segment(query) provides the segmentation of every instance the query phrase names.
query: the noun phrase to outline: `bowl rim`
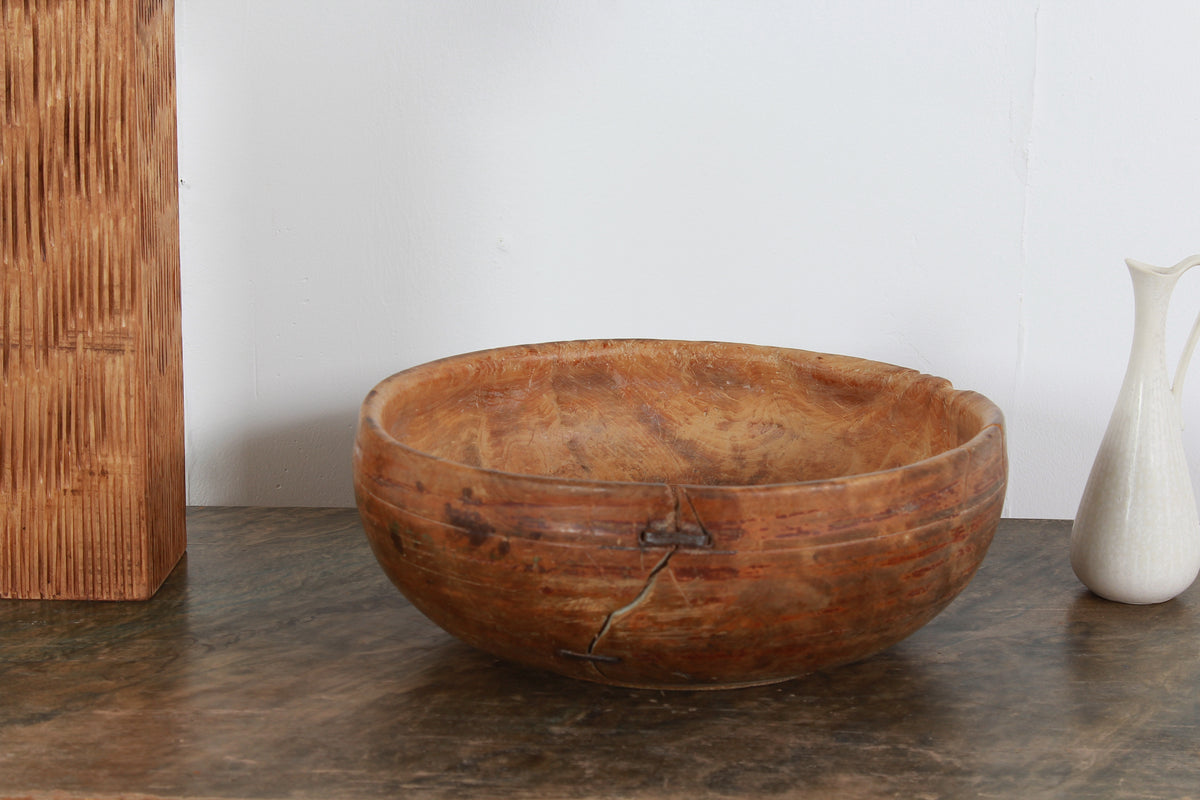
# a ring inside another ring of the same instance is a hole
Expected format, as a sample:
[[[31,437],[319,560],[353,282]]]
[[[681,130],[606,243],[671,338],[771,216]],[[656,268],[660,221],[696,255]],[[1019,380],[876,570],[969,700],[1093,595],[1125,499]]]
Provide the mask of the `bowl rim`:
[[[392,374],[377,383],[361,403],[354,447],[356,465],[361,457],[361,441],[366,428],[380,442],[417,458],[500,479],[526,481],[564,489],[613,491],[621,488],[676,486],[682,489],[739,493],[831,485],[877,478],[904,471],[930,468],[982,447],[987,439],[998,432],[1003,453],[1005,425],[1002,411],[993,401],[977,391],[956,388],[949,380],[911,368],[866,358],[786,347],[714,340],[635,338],[597,338],[591,339],[561,340],[486,348],[447,356],[420,363]],[[619,345],[643,346],[663,345],[732,347],[830,357],[872,366],[895,369],[897,374],[910,373],[916,381],[924,378],[939,381],[943,384],[940,390],[948,394],[954,402],[975,406],[983,422],[978,432],[965,442],[925,458],[885,469],[808,480],[747,484],[715,484],[655,481],[631,481],[573,478],[511,471],[474,465],[433,454],[406,444],[389,433],[380,421],[384,404],[390,398],[385,388],[414,373],[457,362],[468,362],[486,356],[494,357],[506,353],[535,353],[540,350],[570,346],[594,347]]]

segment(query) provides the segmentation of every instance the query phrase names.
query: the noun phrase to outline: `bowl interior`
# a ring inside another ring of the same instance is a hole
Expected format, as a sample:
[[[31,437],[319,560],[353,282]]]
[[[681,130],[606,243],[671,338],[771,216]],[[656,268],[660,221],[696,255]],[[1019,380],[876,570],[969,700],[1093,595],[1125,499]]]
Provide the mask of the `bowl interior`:
[[[398,375],[387,381],[379,424],[401,444],[440,458],[499,471],[573,479],[709,485],[760,485],[824,479],[904,466],[963,444],[980,431],[983,424],[960,411],[949,383],[898,367],[846,357],[743,345],[649,341],[567,343],[491,351],[434,362]]]

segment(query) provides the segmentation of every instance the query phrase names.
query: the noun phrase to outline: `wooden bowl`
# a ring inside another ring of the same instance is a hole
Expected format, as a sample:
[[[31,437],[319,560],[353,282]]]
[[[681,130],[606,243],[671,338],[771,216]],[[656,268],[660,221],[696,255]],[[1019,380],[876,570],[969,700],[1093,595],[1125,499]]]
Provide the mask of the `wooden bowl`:
[[[661,688],[716,688],[769,683],[865,657],[896,643],[933,618],[966,585],[984,556],[1000,516],[1007,478],[1002,412],[985,397],[912,370],[849,357],[750,345],[646,340],[599,340],[512,347],[447,358],[398,373],[375,387],[362,406],[354,457],[356,496],[365,530],[381,566],[409,600],[430,619],[465,642],[501,657],[574,677],[618,685]]]

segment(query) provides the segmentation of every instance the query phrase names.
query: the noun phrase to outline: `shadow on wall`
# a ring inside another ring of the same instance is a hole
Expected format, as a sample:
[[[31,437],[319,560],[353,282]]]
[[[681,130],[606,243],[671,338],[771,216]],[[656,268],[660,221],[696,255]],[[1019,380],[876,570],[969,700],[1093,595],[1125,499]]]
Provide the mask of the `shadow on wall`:
[[[358,408],[354,406],[305,417],[299,417],[277,426],[261,425],[249,430],[233,449],[238,454],[230,469],[240,470],[240,489],[234,492],[247,504],[265,506],[354,507],[351,460]]]

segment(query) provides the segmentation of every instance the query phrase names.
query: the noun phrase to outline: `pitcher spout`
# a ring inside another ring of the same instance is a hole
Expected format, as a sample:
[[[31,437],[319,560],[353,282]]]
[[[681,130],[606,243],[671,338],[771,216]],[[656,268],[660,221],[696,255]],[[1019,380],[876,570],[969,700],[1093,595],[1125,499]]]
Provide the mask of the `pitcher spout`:
[[[1200,264],[1200,253],[1184,259],[1173,266],[1167,267],[1160,267],[1130,258],[1125,258],[1125,263],[1131,270],[1156,275],[1177,277],[1189,269]]]

